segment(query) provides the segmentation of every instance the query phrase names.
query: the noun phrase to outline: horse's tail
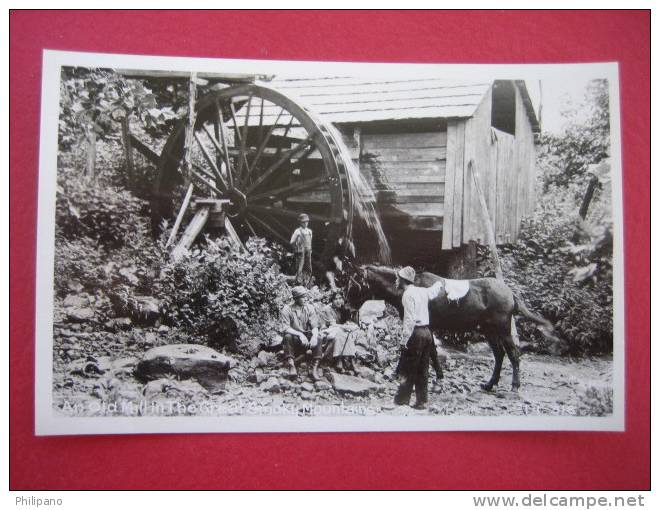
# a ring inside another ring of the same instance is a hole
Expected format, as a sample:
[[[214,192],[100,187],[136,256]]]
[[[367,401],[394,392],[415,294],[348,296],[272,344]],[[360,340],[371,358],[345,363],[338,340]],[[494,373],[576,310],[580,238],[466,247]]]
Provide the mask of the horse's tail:
[[[552,323],[540,315],[529,310],[522,299],[514,293],[513,295],[514,299],[514,313],[518,312],[521,315],[526,319],[535,322],[538,326],[539,331],[541,332],[546,339],[554,343],[561,342],[561,339],[555,335],[555,329]]]

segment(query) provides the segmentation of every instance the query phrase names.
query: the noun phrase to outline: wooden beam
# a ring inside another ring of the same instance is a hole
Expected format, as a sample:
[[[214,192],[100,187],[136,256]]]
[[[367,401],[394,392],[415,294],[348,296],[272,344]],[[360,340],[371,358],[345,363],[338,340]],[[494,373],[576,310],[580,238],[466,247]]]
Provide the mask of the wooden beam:
[[[136,150],[146,158],[150,162],[155,165],[158,165],[160,161],[160,156],[156,153],[150,148],[133,135],[129,133],[129,140],[132,148]]]
[[[173,227],[165,246],[168,247],[173,241],[176,236],[185,212],[187,208],[191,198],[194,187],[192,183],[189,185],[181,206],[178,213]]]
[[[130,134],[129,118],[128,113],[121,120],[122,144],[126,166],[128,186],[129,190],[133,190],[134,186],[134,165]]]
[[[481,207],[481,211],[485,229],[485,233],[490,250],[496,278],[504,282],[503,274],[498,254],[493,226],[479,179],[474,167],[473,161],[469,160],[467,170],[471,173],[475,191]],[[513,316],[511,319],[511,335],[515,344],[519,346],[519,337]]]
[[[246,252],[247,251],[244,245],[240,239],[231,222],[227,216],[225,215],[224,223],[225,231],[234,248],[242,252]]]
[[[171,255],[174,260],[178,260],[181,256],[187,252],[194,242],[197,237],[204,227],[208,219],[210,206],[205,206],[198,209],[195,215],[184,232],[179,241],[173,250]]]

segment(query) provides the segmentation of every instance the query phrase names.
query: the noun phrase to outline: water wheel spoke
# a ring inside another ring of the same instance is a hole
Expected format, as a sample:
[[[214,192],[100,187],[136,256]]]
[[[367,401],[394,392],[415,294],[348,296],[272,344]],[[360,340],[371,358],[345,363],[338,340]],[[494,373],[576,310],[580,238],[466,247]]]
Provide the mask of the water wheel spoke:
[[[216,164],[211,157],[206,148],[202,142],[197,132],[195,132],[194,137],[198,144],[208,164],[212,169],[218,182],[225,190],[228,189],[227,183],[225,182],[224,178],[221,173]]]
[[[207,126],[203,125],[202,127],[208,137],[212,142],[215,148],[218,153],[218,157],[216,165],[221,174],[220,168],[221,164],[220,161],[224,162],[226,170],[227,182],[227,189],[233,189],[234,183],[228,156],[228,151],[227,151],[221,147],[218,141],[210,132]],[[224,142],[224,136],[221,135],[225,132],[219,125],[215,125],[216,131],[218,131]]]
[[[284,199],[298,193],[312,189],[320,185],[328,182],[327,177],[323,176],[301,183],[298,183],[274,189],[267,192],[257,194],[249,197],[251,201],[270,200]]]
[[[279,232],[272,226],[261,218],[251,213],[248,213],[248,217],[274,238],[281,242],[285,247],[290,247],[289,239]]]
[[[313,147],[312,137],[308,137],[295,146],[284,153],[247,189],[248,193],[254,190],[272,176],[279,167],[289,159],[293,158],[298,154],[305,150],[311,143]]]
[[[250,204],[247,209],[251,212],[259,212],[268,215],[273,214],[284,217],[297,219],[300,213],[300,212],[283,208]],[[310,220],[322,223],[332,223],[336,222],[335,218],[316,214],[308,213]]]
[[[208,171],[207,169],[200,166],[195,163],[192,163],[192,168],[194,169],[199,173],[208,178],[212,180],[212,181],[215,180],[215,175]]]
[[[247,105],[244,125],[242,134],[240,138],[240,147],[239,160],[238,167],[236,171],[238,181],[242,183],[243,177],[243,165],[244,159],[246,164],[246,168],[250,168],[249,167],[245,153],[247,139],[248,125],[249,121],[251,105],[253,97],[254,96],[250,94]],[[239,130],[237,128],[237,133]],[[233,109],[233,102],[232,107]]]
[[[258,129],[259,139],[261,140],[263,136],[263,129],[264,109],[264,105],[265,101],[264,98],[261,98],[260,112],[259,125]]]
[[[231,116],[232,118],[236,140],[238,141],[239,147],[243,147],[243,139],[241,135],[241,131],[238,125],[234,104],[231,100],[229,103]],[[239,169],[242,164],[244,159],[245,164],[248,165],[247,160],[245,156],[241,150],[241,156],[238,157],[240,158],[239,165]],[[236,143],[233,145],[236,146]]]
[[[224,158],[225,154],[224,150],[220,145],[220,143],[210,131],[207,125],[203,125],[202,128],[214,146],[219,155]],[[219,137],[219,125],[214,123],[214,130],[217,130]]]
[[[193,169],[191,172],[193,177],[196,177],[200,183],[204,184],[210,191],[214,193],[218,196],[223,196],[223,192],[221,191],[210,182],[202,175]]]
[[[246,217],[244,220],[244,224],[247,226],[250,231],[250,232],[253,237],[257,237],[256,231],[250,222]]]
[[[227,138],[225,132],[225,126],[222,120],[222,114],[219,102],[220,101],[216,98],[215,104],[218,118],[219,118],[220,125],[219,133],[220,131],[220,138],[222,145],[222,149],[224,153],[224,157],[227,177],[229,184],[229,189],[234,189],[233,175],[233,171],[230,159],[229,158],[229,151],[227,142]]]
[[[284,112],[284,108],[280,108],[280,111],[274,123],[270,127],[266,135],[262,140],[260,145],[252,161],[252,163],[248,170],[248,179],[252,175],[260,159],[262,154],[266,147],[268,142],[272,135],[283,112]]]
[[[284,139],[286,139],[295,119],[295,118],[292,114],[289,122],[286,127],[284,133],[282,137]],[[281,146],[277,148],[277,149],[275,157],[277,158],[280,155],[281,151]]]

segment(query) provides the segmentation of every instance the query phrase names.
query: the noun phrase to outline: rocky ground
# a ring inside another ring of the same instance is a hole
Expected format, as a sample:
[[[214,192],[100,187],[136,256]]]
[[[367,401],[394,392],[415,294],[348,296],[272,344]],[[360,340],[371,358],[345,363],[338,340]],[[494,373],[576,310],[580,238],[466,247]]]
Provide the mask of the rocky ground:
[[[472,344],[466,352],[442,350],[446,376],[438,382],[431,374],[429,406],[425,411],[394,405],[392,400],[398,384],[394,374],[397,358],[396,344],[385,331],[387,322],[377,322],[378,335],[371,329],[360,339],[357,375],[340,374],[325,367],[322,380],[315,383],[309,377],[307,359],[298,360],[300,376],[294,381],[286,377],[281,353],[262,350],[254,357],[219,353],[200,345],[192,345],[186,336],[165,326],[137,328],[128,321],[116,320],[102,327],[81,323],[58,323],[54,332],[54,406],[57,413],[65,416],[224,415],[270,415],[274,414],[391,415],[603,415],[612,412],[612,360],[607,358],[573,360],[527,353],[521,358],[522,386],[519,392],[510,392],[511,370],[506,359],[499,387],[491,392],[482,391],[478,385],[489,378],[492,368],[492,355],[486,343]]]

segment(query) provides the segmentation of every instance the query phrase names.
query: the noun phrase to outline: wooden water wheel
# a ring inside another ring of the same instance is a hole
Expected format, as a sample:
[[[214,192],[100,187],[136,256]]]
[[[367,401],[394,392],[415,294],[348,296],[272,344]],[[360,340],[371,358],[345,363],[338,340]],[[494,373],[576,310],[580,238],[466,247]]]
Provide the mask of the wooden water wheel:
[[[193,199],[211,198],[229,200],[224,209],[232,226],[242,239],[255,235],[270,239],[287,247],[299,214],[304,211],[310,218],[310,226],[314,232],[314,253],[316,259],[326,260],[331,257],[340,236],[350,235],[353,216],[351,177],[340,155],[335,134],[308,110],[275,90],[259,84],[250,83],[226,87],[206,94],[196,101],[194,130],[190,152],[190,174],[187,178],[192,186]],[[172,217],[181,205],[184,190],[188,185],[182,172],[187,123],[184,118],[177,126],[162,150],[156,182],[154,212],[156,221]]]

